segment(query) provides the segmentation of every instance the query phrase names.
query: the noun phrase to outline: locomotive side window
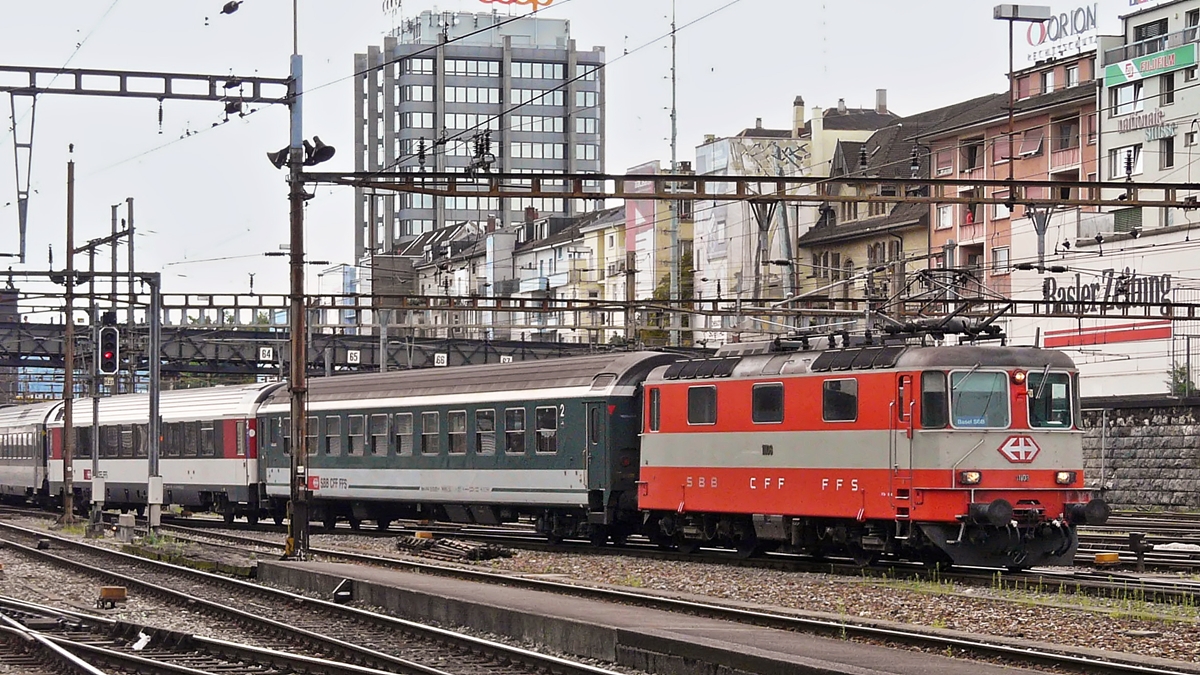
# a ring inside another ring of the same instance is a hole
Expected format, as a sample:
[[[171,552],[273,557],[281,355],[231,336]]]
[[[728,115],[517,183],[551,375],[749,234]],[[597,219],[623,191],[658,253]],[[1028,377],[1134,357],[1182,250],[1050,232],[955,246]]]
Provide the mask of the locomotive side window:
[[[1029,419],[1030,426],[1034,428],[1070,428],[1073,422],[1070,385],[1070,376],[1065,373],[1039,373],[1029,372],[1027,380]]]
[[[465,454],[467,442],[466,411],[450,411],[447,416],[448,426],[448,439],[449,443],[448,450],[450,454]]]
[[[979,428],[1005,428],[1009,425],[1008,374],[1004,372],[982,372],[973,369],[968,371],[952,372],[950,377],[951,389],[951,421],[954,427]]]
[[[328,456],[340,456],[342,451],[341,424],[341,417],[334,415],[325,418],[324,454]]]
[[[948,423],[948,407],[946,378],[944,373],[935,371],[921,373],[921,426],[926,429],[936,429],[945,428]]]
[[[365,449],[365,420],[363,415],[348,415],[348,455],[353,456],[360,456],[364,455]]]
[[[687,412],[689,425],[711,425],[716,423],[717,415],[717,399],[716,388],[712,386],[701,386],[688,388],[688,407]]]
[[[649,394],[649,431],[659,431],[660,427],[661,413],[660,390],[657,388],[651,388]]]
[[[781,423],[784,418],[784,391],[782,383],[771,383],[769,384],[755,384],[752,389],[752,419],[754,423]]]
[[[475,411],[476,452],[481,455],[494,455],[496,447],[495,426],[495,411],[491,409],[481,410]]]
[[[396,451],[399,456],[409,456],[413,454],[413,417],[412,413],[395,413],[394,426],[396,438]]]
[[[421,448],[422,454],[430,454],[435,455],[440,452],[439,440],[440,432],[440,416],[438,412],[425,412],[421,414],[422,422]]]
[[[558,409],[553,406],[548,407],[539,407],[535,409],[536,435],[536,453],[557,453]]]
[[[388,454],[389,416],[385,414],[375,414],[370,416],[370,424],[371,454],[374,456],[385,456]]]
[[[505,453],[520,454],[526,453],[525,408],[510,408],[505,410]]]
[[[840,379],[838,380],[826,380],[823,384],[822,404],[824,421],[831,422],[853,421],[857,419],[858,408],[857,379]]]

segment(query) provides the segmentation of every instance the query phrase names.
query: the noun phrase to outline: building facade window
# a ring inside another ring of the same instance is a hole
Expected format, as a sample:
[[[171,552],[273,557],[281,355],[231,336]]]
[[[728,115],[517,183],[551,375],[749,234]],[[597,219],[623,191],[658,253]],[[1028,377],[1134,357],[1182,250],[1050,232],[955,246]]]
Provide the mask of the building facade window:
[[[453,59],[449,59],[445,61],[445,70],[447,75],[470,76],[482,76],[499,77],[500,73],[500,61],[488,61]]]
[[[1142,111],[1144,103],[1142,96],[1143,82],[1134,82],[1109,89],[1109,98],[1110,116],[1120,116]]]
[[[1003,275],[1011,272],[1010,259],[1010,251],[1009,247],[998,247],[992,249],[992,271],[993,275]]]
[[[598,96],[597,92],[587,91],[577,91],[575,106],[577,108],[595,108],[598,102]]]
[[[1160,75],[1160,105],[1168,105],[1173,103],[1175,98],[1175,72]]]
[[[1041,85],[1041,93],[1048,93],[1054,91],[1055,78],[1055,74],[1053,70],[1043,71],[1040,75]]]
[[[1132,146],[1111,149],[1109,153],[1110,179],[1116,179],[1123,178],[1128,175],[1138,175],[1142,173],[1142,147],[1140,143]]]
[[[511,67],[511,77],[515,78],[536,79],[549,79],[560,80],[564,79],[564,64],[560,63],[516,62],[512,62]]]
[[[516,105],[527,105],[562,106],[564,103],[564,95],[563,90],[512,89],[509,103]]]
[[[495,130],[499,131],[500,123],[499,116],[482,114],[458,113],[448,113],[444,115],[444,127],[448,129],[469,130],[480,129]]]
[[[583,81],[596,81],[599,69],[599,68],[595,66],[580,64],[576,64],[576,78]]]
[[[517,159],[563,159],[565,144],[559,143],[533,143],[523,142],[521,143],[513,142],[510,147],[511,151],[510,156]]]
[[[433,59],[427,58],[408,58],[403,61],[402,72],[405,74],[434,75],[434,63]]]
[[[599,121],[597,118],[589,117],[578,117],[575,119],[576,125],[576,133],[582,133],[593,134],[598,133],[599,127]]]
[[[953,216],[954,212],[954,205],[943,205],[938,207],[937,216],[937,229],[941,230],[951,228],[954,224],[954,220]]]
[[[446,86],[444,92],[444,99],[446,103],[469,103],[498,104],[500,100],[500,92],[499,88],[475,87],[454,87]]]
[[[1175,166],[1175,141],[1174,137],[1167,137],[1159,140],[1159,170],[1169,169]]]
[[[1079,85],[1080,81],[1080,70],[1078,65],[1071,65],[1066,68],[1066,86],[1071,87]]]
[[[564,130],[564,121],[562,117],[544,116],[510,116],[510,129],[513,131],[563,133]]]
[[[429,102],[434,100],[434,87],[430,85],[405,85],[402,89],[402,98],[405,101],[422,102]]]
[[[576,159],[592,161],[598,159],[599,146],[588,144],[577,144],[575,147],[575,155]]]

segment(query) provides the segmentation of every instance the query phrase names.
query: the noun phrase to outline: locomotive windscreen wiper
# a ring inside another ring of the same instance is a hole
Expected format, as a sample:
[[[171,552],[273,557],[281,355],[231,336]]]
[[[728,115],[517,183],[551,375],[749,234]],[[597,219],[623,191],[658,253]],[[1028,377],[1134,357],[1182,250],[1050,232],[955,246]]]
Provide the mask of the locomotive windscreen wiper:
[[[1048,377],[1048,372],[1051,364],[1047,363],[1041,375],[1041,380],[1037,391],[1035,395],[1035,400],[1040,400],[1044,390]]]
[[[957,390],[976,370],[980,368],[980,363],[975,363],[964,376],[951,386],[951,391]]]

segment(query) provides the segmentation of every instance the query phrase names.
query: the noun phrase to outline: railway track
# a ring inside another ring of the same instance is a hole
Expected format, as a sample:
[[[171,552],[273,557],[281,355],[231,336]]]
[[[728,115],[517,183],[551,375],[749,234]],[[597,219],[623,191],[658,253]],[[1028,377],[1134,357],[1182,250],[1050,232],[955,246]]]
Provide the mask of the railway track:
[[[138,675],[175,675],[209,673],[235,673],[319,672],[331,675],[388,675],[388,672],[289,652],[191,635],[99,617],[68,609],[54,608],[0,597],[0,621],[11,635],[24,637],[14,641],[42,647],[61,660],[69,671],[95,675],[108,669]]]
[[[323,547],[312,547],[312,553],[324,559],[392,567],[403,570],[447,576],[482,583],[503,584],[541,591],[707,617],[741,623],[843,638],[850,637],[876,642],[903,645],[966,657],[1001,659],[1015,664],[1044,666],[1089,673],[1142,674],[1174,672],[1149,668],[1137,663],[1097,659],[1065,647],[1058,650],[1041,649],[1002,638],[980,638],[972,640],[950,637],[939,631],[904,630],[882,627],[872,622],[836,621],[820,618],[751,611],[719,604],[696,602],[630,591],[591,587],[545,580],[380,556]],[[168,530],[177,536],[194,537],[197,542],[214,539],[254,546],[281,546],[264,539],[170,526]],[[1064,583],[1061,579],[1039,579],[1049,590],[1057,589]],[[1105,580],[1081,578],[1079,584],[1102,586]],[[1190,670],[1177,672],[1200,673],[1200,665]],[[995,577],[986,576],[987,583],[994,583]]]
[[[550,672],[566,675],[612,675],[612,671],[479,638],[232,579],[131,556],[113,550],[0,522],[0,533],[8,550],[111,581],[237,626],[270,649],[305,656],[330,659],[384,672],[429,675],[521,675]],[[49,540],[49,551],[35,548],[38,540]],[[241,607],[253,607],[252,612],[230,606],[234,596]]]

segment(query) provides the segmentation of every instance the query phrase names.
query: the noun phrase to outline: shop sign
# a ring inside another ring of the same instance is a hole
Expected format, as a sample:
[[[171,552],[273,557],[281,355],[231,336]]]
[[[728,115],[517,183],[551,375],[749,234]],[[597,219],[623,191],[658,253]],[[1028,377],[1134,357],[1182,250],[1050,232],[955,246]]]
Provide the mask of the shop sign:
[[[1116,307],[1116,303],[1130,303],[1138,305],[1162,305],[1171,302],[1172,278],[1170,274],[1156,275],[1140,275],[1128,266],[1122,273],[1110,268],[1103,271],[1098,282],[1084,283],[1081,274],[1077,273],[1073,283],[1062,283],[1055,277],[1047,277],[1043,283],[1043,300],[1054,304],[1047,310],[1052,313],[1103,313]]]
[[[1189,43],[1181,46],[1109,65],[1105,66],[1105,87],[1112,87],[1156,75],[1197,65],[1196,43]]]

